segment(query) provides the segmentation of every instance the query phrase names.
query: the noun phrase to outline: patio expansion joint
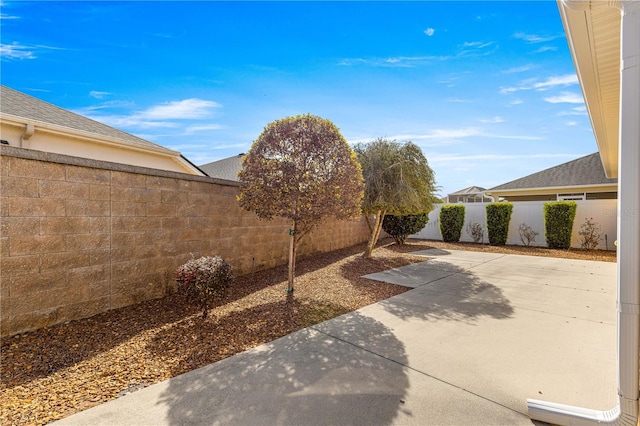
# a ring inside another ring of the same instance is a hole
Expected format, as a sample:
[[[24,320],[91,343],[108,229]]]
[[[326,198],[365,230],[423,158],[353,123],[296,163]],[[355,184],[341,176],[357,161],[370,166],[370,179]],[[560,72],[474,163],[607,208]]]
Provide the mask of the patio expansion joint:
[[[405,368],[421,375],[437,381],[451,387],[486,401],[523,416],[529,418],[528,414],[514,409],[497,401],[491,399],[451,382],[445,380],[401,362],[373,351],[364,347],[324,331],[318,329],[311,325],[309,328],[330,338],[354,347],[370,354],[374,356],[388,361],[401,366]]]
[[[613,326],[615,327],[616,323],[614,322],[599,321],[575,316],[571,316],[537,309],[528,308],[523,306],[517,305],[513,306],[523,310],[556,316],[578,321],[583,321],[598,324]]]

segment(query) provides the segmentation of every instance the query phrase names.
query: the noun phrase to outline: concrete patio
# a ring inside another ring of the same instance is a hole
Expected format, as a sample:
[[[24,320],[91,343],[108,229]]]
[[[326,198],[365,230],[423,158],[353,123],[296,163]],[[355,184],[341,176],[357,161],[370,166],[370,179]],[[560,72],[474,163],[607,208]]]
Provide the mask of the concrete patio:
[[[268,424],[457,425],[532,425],[527,415],[527,397],[597,409],[610,409],[616,402],[615,364],[616,332],[615,304],[616,264],[612,263],[433,249],[422,252],[425,262],[366,276],[371,279],[414,287],[408,292],[295,333],[214,364],[149,387],[55,423],[81,425]]]

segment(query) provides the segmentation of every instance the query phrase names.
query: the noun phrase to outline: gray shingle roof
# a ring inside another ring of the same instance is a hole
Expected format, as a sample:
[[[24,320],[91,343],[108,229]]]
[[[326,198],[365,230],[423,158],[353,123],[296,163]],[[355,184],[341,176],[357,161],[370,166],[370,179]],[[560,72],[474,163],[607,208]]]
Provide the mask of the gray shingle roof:
[[[592,185],[613,184],[617,184],[617,179],[606,178],[603,165],[599,153],[597,152],[592,154],[561,164],[507,183],[489,189],[489,191],[506,190],[527,189],[553,187],[566,187]]]
[[[172,154],[176,154],[176,152],[146,140],[80,115],[56,106],[5,86],[0,85],[0,112],[30,120],[46,123],[95,134],[95,135],[118,139],[124,143],[143,148],[165,151]]]
[[[242,168],[242,158],[245,154],[240,154],[235,156],[198,166],[200,170],[201,170],[211,177],[239,182],[238,174]]]
[[[472,186],[449,194],[450,195],[461,195],[474,194],[478,194],[486,190],[487,189],[480,187],[476,186]]]

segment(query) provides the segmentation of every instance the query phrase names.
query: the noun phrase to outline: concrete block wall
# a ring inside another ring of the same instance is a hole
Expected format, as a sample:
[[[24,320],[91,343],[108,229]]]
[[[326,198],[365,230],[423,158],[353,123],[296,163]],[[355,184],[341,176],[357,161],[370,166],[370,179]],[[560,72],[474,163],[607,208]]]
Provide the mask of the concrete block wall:
[[[192,256],[219,255],[232,264],[237,275],[286,263],[288,258],[288,223],[282,220],[264,221],[239,208],[236,199],[238,184],[233,182],[2,146],[0,155],[0,333],[4,336],[84,317],[166,295],[175,288],[174,270]],[[349,221],[332,220],[317,228],[302,241],[298,253],[300,257],[350,246],[367,240],[368,232],[365,220]]]

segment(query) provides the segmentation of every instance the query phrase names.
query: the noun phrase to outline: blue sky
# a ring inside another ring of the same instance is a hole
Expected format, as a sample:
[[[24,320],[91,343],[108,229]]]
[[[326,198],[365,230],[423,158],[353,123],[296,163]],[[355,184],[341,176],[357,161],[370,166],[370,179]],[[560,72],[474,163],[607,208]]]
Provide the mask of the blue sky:
[[[332,120],[351,144],[383,137],[419,144],[433,169],[442,195],[474,184],[488,188],[596,151],[596,146],[555,1],[467,2],[449,1],[403,2],[121,2],[1,2],[1,78],[2,84],[176,150],[198,165],[247,151],[267,123],[288,116],[310,113]]]

